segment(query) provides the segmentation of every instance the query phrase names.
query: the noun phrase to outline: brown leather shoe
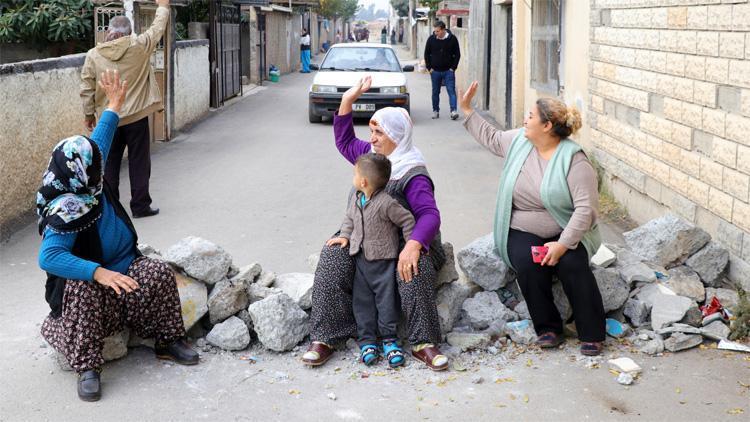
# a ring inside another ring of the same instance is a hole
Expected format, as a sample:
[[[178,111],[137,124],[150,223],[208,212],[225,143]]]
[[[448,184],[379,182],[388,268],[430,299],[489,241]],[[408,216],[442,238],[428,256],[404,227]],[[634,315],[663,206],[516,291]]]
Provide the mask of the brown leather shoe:
[[[580,350],[582,355],[591,356],[597,356],[601,354],[603,350],[603,342],[582,342]]]
[[[418,351],[412,349],[412,355],[417,359],[425,363],[428,367],[434,371],[440,371],[448,369],[448,364],[447,357],[441,353],[439,349],[435,345],[429,344],[425,347],[424,347]],[[445,362],[436,366],[436,360],[443,360],[441,359],[436,359],[440,357],[445,358]]]
[[[554,348],[558,346],[564,342],[564,336],[560,335],[553,332],[546,332],[539,336],[536,343],[542,348]]]
[[[305,354],[303,354],[302,361],[305,365],[314,367],[323,365],[333,356],[334,350],[332,347],[323,342],[313,341]]]

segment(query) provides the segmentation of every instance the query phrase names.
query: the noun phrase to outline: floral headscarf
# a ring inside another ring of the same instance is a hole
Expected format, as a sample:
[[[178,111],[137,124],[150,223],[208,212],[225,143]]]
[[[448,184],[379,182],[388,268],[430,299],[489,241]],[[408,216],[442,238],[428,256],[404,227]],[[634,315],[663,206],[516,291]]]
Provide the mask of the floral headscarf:
[[[47,168],[43,175],[42,185],[38,191],[36,200],[40,234],[48,227],[55,232],[64,234],[79,232],[93,224],[102,214],[101,196],[103,187],[103,161],[101,153],[94,142],[83,136],[74,136],[63,140],[55,146]]]

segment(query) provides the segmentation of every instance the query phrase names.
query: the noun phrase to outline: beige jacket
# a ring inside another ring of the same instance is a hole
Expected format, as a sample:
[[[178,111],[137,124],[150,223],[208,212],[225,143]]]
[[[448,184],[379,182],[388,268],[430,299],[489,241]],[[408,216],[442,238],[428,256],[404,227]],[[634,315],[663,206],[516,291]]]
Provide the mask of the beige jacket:
[[[360,199],[363,194],[359,192],[352,197],[339,236],[349,239],[350,255],[354,256],[362,249],[367,260],[394,259],[398,257],[399,249],[399,229],[403,230],[404,240],[410,239],[416,221],[411,213],[402,206],[384,190],[377,192],[366,202],[364,208],[360,207]]]
[[[81,97],[83,101],[83,112],[86,117],[100,116],[106,107],[108,102],[104,92],[97,84],[97,77],[107,69],[118,70],[121,78],[128,81],[128,93],[120,114],[120,126],[137,121],[156,111],[163,109],[161,94],[150,62],[151,57],[163,34],[169,18],[169,8],[159,7],[156,11],[155,18],[150,28],[141,34],[123,37],[113,41],[101,43],[88,51],[81,73]]]

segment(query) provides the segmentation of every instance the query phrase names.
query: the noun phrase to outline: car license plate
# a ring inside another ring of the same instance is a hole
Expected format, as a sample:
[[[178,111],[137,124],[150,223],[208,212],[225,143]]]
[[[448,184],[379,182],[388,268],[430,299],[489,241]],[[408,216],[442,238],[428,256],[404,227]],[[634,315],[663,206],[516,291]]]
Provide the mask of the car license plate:
[[[375,111],[375,104],[353,104],[353,110],[356,111]]]

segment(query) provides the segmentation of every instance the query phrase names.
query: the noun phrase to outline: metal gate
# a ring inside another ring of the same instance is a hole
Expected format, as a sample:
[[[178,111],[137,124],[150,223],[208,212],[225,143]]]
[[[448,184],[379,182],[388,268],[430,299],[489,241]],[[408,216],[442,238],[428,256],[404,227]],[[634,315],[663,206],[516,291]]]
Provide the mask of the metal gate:
[[[211,0],[209,9],[210,37],[211,99],[211,106],[216,108],[221,106],[225,100],[241,93],[242,88],[241,79],[241,41],[240,20],[241,16],[239,4],[217,0]]]

